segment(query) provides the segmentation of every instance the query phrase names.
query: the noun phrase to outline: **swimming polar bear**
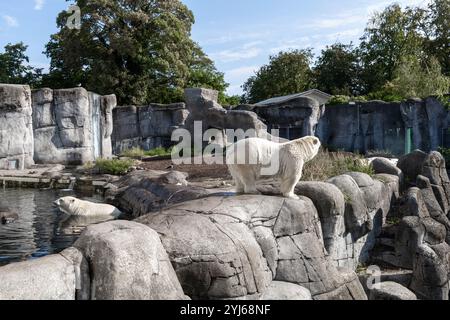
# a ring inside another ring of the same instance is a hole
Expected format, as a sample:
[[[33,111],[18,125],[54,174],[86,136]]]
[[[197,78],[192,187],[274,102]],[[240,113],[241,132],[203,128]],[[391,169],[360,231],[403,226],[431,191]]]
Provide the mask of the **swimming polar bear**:
[[[236,185],[236,190],[238,193],[253,194],[259,194],[256,185],[256,181],[261,177],[274,177],[279,179],[281,183],[280,190],[284,197],[298,199],[299,197],[294,194],[295,187],[301,178],[304,164],[314,158],[318,153],[321,146],[321,141],[317,138],[312,136],[308,136],[303,138],[288,142],[282,143],[274,142],[259,138],[251,138],[239,141],[227,149],[226,160],[227,165]]]
[[[117,218],[123,213],[112,205],[99,203],[95,203],[78,199],[74,197],[64,197],[55,201],[54,204],[63,212],[69,215],[74,216],[108,216],[113,218]]]

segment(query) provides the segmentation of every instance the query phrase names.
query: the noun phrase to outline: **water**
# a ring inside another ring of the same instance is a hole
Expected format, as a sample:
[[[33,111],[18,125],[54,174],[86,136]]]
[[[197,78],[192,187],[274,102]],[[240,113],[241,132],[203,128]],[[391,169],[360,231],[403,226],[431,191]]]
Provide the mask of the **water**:
[[[26,260],[40,257],[59,252],[72,245],[87,225],[106,221],[104,218],[69,217],[58,210],[53,206],[53,202],[57,199],[64,196],[77,196],[73,191],[69,192],[64,191],[52,190],[18,189],[0,189],[0,208],[9,208],[10,210],[19,214],[19,219],[13,223],[6,225],[0,225],[0,266],[13,262]],[[95,202],[101,202],[102,198],[95,198],[83,197],[78,195],[78,198]]]

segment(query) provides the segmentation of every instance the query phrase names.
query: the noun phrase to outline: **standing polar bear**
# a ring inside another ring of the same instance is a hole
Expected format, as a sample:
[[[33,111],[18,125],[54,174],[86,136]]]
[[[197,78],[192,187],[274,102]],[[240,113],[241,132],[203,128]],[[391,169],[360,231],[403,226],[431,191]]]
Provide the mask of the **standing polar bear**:
[[[78,199],[73,197],[64,197],[55,201],[54,204],[63,212],[69,215],[74,216],[106,216],[117,219],[122,213],[122,212],[112,205],[100,203],[95,203]]]
[[[253,194],[259,194],[256,185],[256,181],[261,177],[271,177],[278,178],[281,183],[280,190],[284,197],[298,199],[294,192],[295,187],[301,178],[304,164],[314,158],[318,153],[321,146],[321,142],[318,138],[311,136],[284,143],[278,143],[259,138],[251,138],[239,141],[233,145],[227,150],[226,161],[227,165],[236,185],[236,190],[238,193]]]

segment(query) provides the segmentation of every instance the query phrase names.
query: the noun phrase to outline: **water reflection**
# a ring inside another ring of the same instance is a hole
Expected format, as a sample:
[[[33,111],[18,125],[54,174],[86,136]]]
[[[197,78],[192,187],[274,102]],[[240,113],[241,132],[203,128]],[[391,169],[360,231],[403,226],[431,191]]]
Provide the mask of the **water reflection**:
[[[6,207],[19,214],[19,218],[13,223],[5,225],[0,225],[0,266],[15,261],[21,261],[59,252],[72,245],[86,226],[91,224],[105,221],[104,219],[76,217],[70,217],[58,211],[52,204],[56,199],[65,196],[76,196],[81,199],[92,201],[101,202],[101,198],[89,198],[74,194],[73,192],[67,192],[52,190],[16,189],[0,189],[0,207]]]

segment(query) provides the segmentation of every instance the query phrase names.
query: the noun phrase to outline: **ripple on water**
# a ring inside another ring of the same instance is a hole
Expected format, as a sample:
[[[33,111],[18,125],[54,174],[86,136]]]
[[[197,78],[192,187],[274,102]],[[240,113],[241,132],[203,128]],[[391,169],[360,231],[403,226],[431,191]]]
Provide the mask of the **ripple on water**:
[[[5,225],[0,225],[0,266],[12,262],[36,258],[59,252],[72,245],[86,226],[90,224],[101,222],[97,219],[74,219],[63,214],[53,206],[53,202],[60,197],[72,195],[77,196],[72,192],[65,192],[54,190],[14,189],[0,189],[0,207],[5,207],[19,214],[18,220],[13,223]],[[94,198],[78,197],[87,200],[100,202],[101,198],[92,199]]]

